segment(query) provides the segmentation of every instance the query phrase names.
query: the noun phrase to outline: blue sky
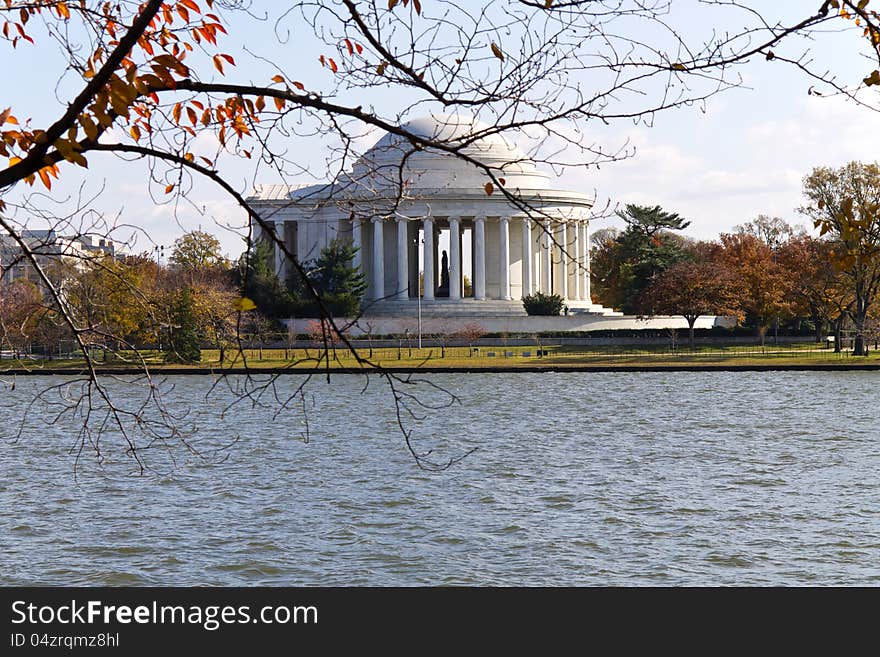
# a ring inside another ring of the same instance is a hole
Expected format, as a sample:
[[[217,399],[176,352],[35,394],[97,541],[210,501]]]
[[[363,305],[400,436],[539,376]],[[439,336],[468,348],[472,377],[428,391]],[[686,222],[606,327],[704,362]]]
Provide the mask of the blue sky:
[[[563,171],[558,186],[597,194],[598,202],[658,204],[693,220],[687,234],[707,239],[762,214],[777,215],[794,222],[802,221],[795,211],[801,200],[801,179],[816,165],[839,165],[853,159],[875,160],[880,149],[880,115],[842,100],[807,95],[812,82],[787,65],[758,58],[740,69],[744,86],[716,95],[705,104],[657,114],[651,126],[626,121],[578,126],[592,139],[610,148],[627,143],[635,149],[633,158],[597,169]],[[141,165],[123,166],[111,156],[94,154],[87,176],[69,167],[52,193],[62,211],[82,189],[89,195],[102,191],[94,205],[109,217],[143,228],[134,250],[150,250],[154,244],[169,244],[182,232],[199,226],[218,235],[228,255],[239,255],[244,214],[216,188],[198,183],[190,196],[192,203],[179,206],[157,203],[166,200],[154,184],[152,197],[146,171]],[[273,20],[235,19],[222,51],[233,54],[239,65],[228,72],[227,81],[266,81],[274,72],[260,58],[278,61],[291,78],[300,80],[310,89],[324,89],[329,78],[316,59],[320,51],[309,26],[294,16],[280,23],[280,31],[292,31],[283,45],[274,40]],[[52,119],[77,87],[73,82],[55,86],[64,61],[45,37],[38,48],[21,45],[15,54],[3,46],[5,92],[3,106],[13,105],[19,118],[33,117],[35,126]],[[857,83],[871,68],[857,53],[858,40],[850,34],[828,34],[810,44],[797,40],[779,53],[796,57],[809,45],[819,69],[834,70],[842,82]],[[712,32],[712,7],[693,12],[692,0],[677,0],[669,20],[695,39]],[[318,140],[293,138],[281,145],[297,153],[318,178],[323,173],[327,147]],[[248,191],[254,182],[278,182],[270,172],[254,173],[252,163],[237,163],[223,171],[239,190]],[[372,104],[387,115],[407,103],[407,95],[382,89],[358,93],[358,103]],[[756,0],[751,5],[784,17],[820,3],[790,0],[772,3]],[[279,3],[254,2],[254,14],[278,12]],[[358,142],[364,148],[382,135],[373,131]],[[599,220],[593,228],[613,225],[613,221]],[[310,177],[302,175],[288,182],[308,182]],[[528,150],[528,140],[518,139],[519,145]],[[642,38],[661,38],[647,31]],[[734,31],[742,21],[724,27]],[[422,2],[428,12],[432,0]]]

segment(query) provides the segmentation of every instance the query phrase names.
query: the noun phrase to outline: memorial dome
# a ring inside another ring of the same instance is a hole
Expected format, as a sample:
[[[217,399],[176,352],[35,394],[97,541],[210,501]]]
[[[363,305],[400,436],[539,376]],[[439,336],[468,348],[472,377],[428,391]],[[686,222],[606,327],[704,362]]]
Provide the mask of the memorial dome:
[[[421,149],[404,136],[388,132],[355,163],[350,174],[352,179],[363,182],[369,181],[371,187],[395,186],[399,183],[401,162],[403,165],[403,175],[410,194],[439,192],[448,189],[480,191],[489,179],[485,170],[451,153],[433,148]],[[539,190],[548,188],[549,176],[539,170],[531,158],[499,134],[493,133],[491,125],[458,115],[437,114],[413,119],[402,124],[401,129],[416,136],[441,142],[451,148],[460,148],[460,154],[490,167],[496,176],[505,179],[505,186],[512,190]],[[476,139],[473,138],[484,133],[490,133]]]

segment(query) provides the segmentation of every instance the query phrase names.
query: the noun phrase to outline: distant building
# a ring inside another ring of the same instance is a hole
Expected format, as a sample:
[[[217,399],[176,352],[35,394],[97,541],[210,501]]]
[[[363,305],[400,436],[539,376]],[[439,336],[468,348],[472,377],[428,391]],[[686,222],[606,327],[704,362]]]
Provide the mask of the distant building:
[[[117,258],[128,255],[119,243],[105,237],[94,235],[62,236],[51,230],[25,230],[21,232],[21,238],[27,245],[41,269],[56,276],[58,268],[53,266],[64,261],[80,271],[88,260],[105,255]],[[0,282],[6,284],[21,280],[29,280],[40,287],[42,282],[30,259],[26,257],[18,242],[8,235],[1,235],[0,240]]]

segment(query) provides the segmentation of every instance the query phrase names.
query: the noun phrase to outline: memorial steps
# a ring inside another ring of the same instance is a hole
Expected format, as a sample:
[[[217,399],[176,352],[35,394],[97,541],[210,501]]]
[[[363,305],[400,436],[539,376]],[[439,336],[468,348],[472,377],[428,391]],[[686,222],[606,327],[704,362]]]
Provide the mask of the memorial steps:
[[[521,300],[513,300],[509,301],[497,299],[476,300],[467,298],[453,300],[441,298],[421,301],[421,313],[423,317],[436,318],[472,318],[476,319],[488,317],[528,317],[525,311]],[[419,312],[417,300],[386,299],[377,301],[369,301],[364,304],[363,317],[402,318],[415,318]],[[585,301],[568,301],[569,315],[590,315],[608,317],[623,317],[622,313]]]

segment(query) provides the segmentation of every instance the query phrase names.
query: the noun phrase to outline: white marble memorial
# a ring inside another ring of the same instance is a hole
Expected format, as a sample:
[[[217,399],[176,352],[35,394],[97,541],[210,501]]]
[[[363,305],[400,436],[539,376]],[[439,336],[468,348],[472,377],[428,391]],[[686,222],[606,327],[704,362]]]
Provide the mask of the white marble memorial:
[[[359,248],[355,264],[363,269],[368,284],[364,315],[403,317],[418,300],[420,272],[423,279],[422,306],[427,315],[524,315],[521,298],[536,291],[563,296],[570,312],[608,315],[610,311],[592,303],[589,294],[589,222],[592,196],[553,188],[550,176],[539,170],[532,160],[498,134],[470,141],[489,126],[466,119],[440,115],[411,120],[403,126],[407,131],[456,146],[465,143],[460,154],[487,165],[518,202],[513,202],[497,189],[487,195],[485,184],[491,180],[486,171],[459,157],[434,149],[415,149],[409,141],[391,133],[382,138],[333,183],[304,186],[260,185],[248,200],[262,216],[273,222],[275,235],[283,236],[288,253],[301,260],[313,259],[334,237],[350,240]],[[280,248],[275,248],[275,269],[281,275],[291,271]],[[448,287],[442,287],[441,242],[448,256]],[[463,276],[468,275],[471,285],[465,288]]]

